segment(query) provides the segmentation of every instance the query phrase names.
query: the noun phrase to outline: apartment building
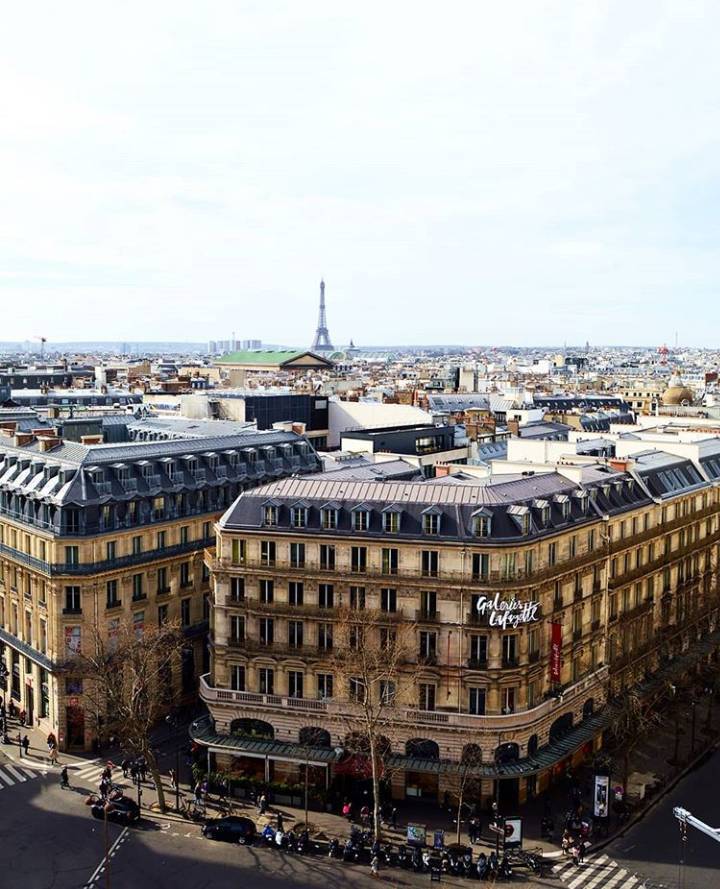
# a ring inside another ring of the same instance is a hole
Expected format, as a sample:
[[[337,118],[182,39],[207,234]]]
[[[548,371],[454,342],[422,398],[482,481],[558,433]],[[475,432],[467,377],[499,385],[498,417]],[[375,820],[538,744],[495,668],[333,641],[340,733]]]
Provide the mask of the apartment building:
[[[86,717],[82,681],[72,675],[71,657],[89,643],[96,629],[110,637],[124,619],[138,629],[171,619],[180,622],[187,641],[174,691],[178,702],[196,695],[197,675],[208,668],[209,575],[201,554],[214,540],[214,522],[243,491],[274,478],[317,471],[321,464],[308,442],[293,433],[277,432],[219,435],[159,441],[92,444],[65,441],[46,428],[23,434],[9,427],[0,436],[0,656],[8,671],[5,691],[33,723],[57,735],[61,749],[89,749],[95,741]]]
[[[212,670],[201,679],[201,694],[213,721],[196,726],[195,740],[207,746],[216,763],[241,774],[270,777],[290,774],[307,758],[307,738],[325,738],[311,753],[329,788],[342,777],[352,693],[331,672],[334,623],[344,607],[375,609],[414,634],[416,657],[407,669],[414,703],[392,709],[387,724],[394,796],[439,798],[456,784],[462,759],[481,751],[482,794],[510,807],[543,790],[554,776],[598,749],[610,720],[609,698],[677,670],[692,671],[717,655],[719,506],[717,484],[687,458],[649,451],[623,461],[584,458],[576,465],[558,465],[557,471],[479,479],[385,482],[332,481],[332,475],[283,480],[243,494],[217,524],[217,548],[206,556],[213,575]]]

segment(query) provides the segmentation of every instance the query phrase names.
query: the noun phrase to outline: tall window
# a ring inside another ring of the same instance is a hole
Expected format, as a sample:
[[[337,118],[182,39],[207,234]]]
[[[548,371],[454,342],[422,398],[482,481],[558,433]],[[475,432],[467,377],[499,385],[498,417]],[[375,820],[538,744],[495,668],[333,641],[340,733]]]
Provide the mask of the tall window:
[[[512,634],[507,634],[502,636],[502,651],[503,665],[510,666],[516,665],[518,661],[517,654],[517,636]]]
[[[487,663],[488,649],[488,639],[487,635],[474,634],[470,636],[470,655],[471,665],[476,666],[482,666]]]
[[[231,638],[231,644],[239,644],[244,642],[245,638],[245,618],[241,615],[233,615],[230,620]]]
[[[365,607],[366,591],[364,586],[350,586],[350,607],[354,609],[364,609]]]
[[[397,612],[397,590],[393,588],[381,588],[381,610],[387,612]]]
[[[472,558],[472,574],[473,580],[479,580],[486,579],[489,574],[489,555],[485,553],[473,553]]]
[[[300,671],[290,670],[288,673],[288,696],[291,698],[302,698],[303,696],[304,674]]]
[[[434,684],[426,683],[420,683],[418,686],[419,699],[418,704],[420,710],[431,711],[435,711],[436,687]]]
[[[237,691],[245,691],[245,686],[246,678],[245,667],[242,665],[232,665],[230,674],[231,680],[231,689]]]
[[[168,581],[168,571],[167,567],[162,567],[157,569],[157,593],[160,594],[170,592],[170,587]]]
[[[274,695],[274,672],[272,668],[260,668],[258,671],[258,687],[259,693],[263,694]]]
[[[321,700],[333,697],[333,674],[319,673],[316,678],[317,682],[317,697]]]
[[[264,506],[264,524],[267,526],[276,526],[278,523],[278,510],[277,506],[271,505]]]
[[[231,577],[230,582],[230,597],[232,602],[243,602],[245,598],[245,580],[241,577]]]
[[[335,570],[335,545],[320,544],[320,566],[321,570]]]
[[[180,605],[181,621],[181,625],[185,627],[189,626],[191,621],[191,598],[186,598],[181,600]]]
[[[320,608],[329,609],[334,607],[334,586],[331,584],[320,584],[318,588],[318,605]]]
[[[106,583],[106,603],[108,608],[111,608],[120,605],[120,601],[118,595],[118,584],[117,580],[111,580]]]
[[[290,561],[291,567],[298,568],[304,567],[305,563],[305,543],[290,543]]]
[[[274,541],[263,540],[261,543],[261,565],[270,567],[275,565],[276,557],[276,545]]]
[[[419,657],[421,660],[434,662],[437,652],[437,633],[428,631],[421,631],[419,635]]]
[[[190,563],[186,561],[180,564],[180,586],[184,588],[190,586],[191,582]]]
[[[486,697],[486,692],[484,688],[471,687],[469,690],[468,708],[469,714],[480,715],[485,715]]]
[[[65,611],[69,613],[81,613],[81,591],[79,586],[65,586]],[[17,635],[17,630],[15,627],[15,635]]]
[[[259,621],[259,637],[261,645],[272,645],[274,641],[274,620],[271,618],[261,618]]]
[[[233,539],[231,545],[231,555],[232,563],[237,565],[246,563],[246,541],[239,539]]]
[[[288,583],[288,601],[291,606],[302,606],[304,602],[304,584],[301,582],[294,581]]]
[[[79,550],[78,546],[65,546],[65,561],[67,565],[75,565],[79,564]]]
[[[436,551],[431,551],[423,550],[421,554],[421,565],[422,575],[425,577],[437,577],[439,572],[439,553]]]
[[[307,526],[307,509],[303,507],[295,507],[291,509],[291,523],[293,527],[300,528]]]
[[[420,596],[421,609],[420,610],[420,617],[426,619],[435,617],[437,613],[437,593],[434,591],[421,591]]]
[[[328,530],[333,530],[337,528],[337,510],[333,508],[323,508],[321,511],[321,524],[323,529]]]
[[[318,623],[318,648],[322,651],[328,651],[332,650],[333,644],[333,625],[329,623]]]
[[[440,515],[436,513],[428,513],[423,516],[423,533],[428,534],[435,535],[439,534],[440,526]]]
[[[396,533],[399,531],[400,515],[398,511],[390,511],[383,513],[383,531],[386,533]]]
[[[351,549],[351,571],[355,573],[365,573],[367,569],[367,547],[361,546],[353,546]]]
[[[302,648],[304,639],[303,625],[303,621],[290,620],[288,623],[288,645],[292,648]]]
[[[396,575],[398,571],[399,552],[397,548],[383,548],[381,558],[381,569],[383,574],[392,575]]]
[[[259,594],[261,603],[266,604],[271,604],[274,600],[274,581],[271,579],[261,579],[259,583]]]

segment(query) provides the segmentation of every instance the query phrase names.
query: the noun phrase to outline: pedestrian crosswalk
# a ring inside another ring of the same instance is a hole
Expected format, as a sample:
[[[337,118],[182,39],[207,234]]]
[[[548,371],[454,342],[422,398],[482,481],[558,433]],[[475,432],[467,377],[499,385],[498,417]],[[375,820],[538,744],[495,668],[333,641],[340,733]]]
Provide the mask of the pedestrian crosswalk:
[[[35,769],[24,766],[13,765],[6,763],[0,766],[0,790],[4,790],[17,784],[20,784],[47,774],[47,769]]]
[[[571,859],[565,859],[555,866],[553,871],[568,889],[647,889],[644,878],[624,868],[607,855],[603,854],[597,857],[589,857],[581,864],[575,865]]]
[[[102,774],[108,763],[107,760],[96,759],[92,761],[79,763],[71,770],[74,777],[93,784],[99,783]],[[122,774],[116,765],[113,771],[113,779],[117,780],[118,774]]]

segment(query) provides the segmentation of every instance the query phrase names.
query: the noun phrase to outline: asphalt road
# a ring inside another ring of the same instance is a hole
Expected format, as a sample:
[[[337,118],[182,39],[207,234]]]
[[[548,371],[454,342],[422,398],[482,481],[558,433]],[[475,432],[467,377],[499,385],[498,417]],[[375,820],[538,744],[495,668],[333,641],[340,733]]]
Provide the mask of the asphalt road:
[[[706,763],[687,776],[638,823],[604,850],[609,857],[630,871],[642,874],[650,887],[660,886],[672,889],[713,889],[720,886],[720,844],[690,827],[688,831],[684,868],[679,867],[680,829],[672,813],[673,806],[683,806],[694,815],[714,827],[720,827],[720,806],[718,802],[720,787],[720,752],[716,752]]]

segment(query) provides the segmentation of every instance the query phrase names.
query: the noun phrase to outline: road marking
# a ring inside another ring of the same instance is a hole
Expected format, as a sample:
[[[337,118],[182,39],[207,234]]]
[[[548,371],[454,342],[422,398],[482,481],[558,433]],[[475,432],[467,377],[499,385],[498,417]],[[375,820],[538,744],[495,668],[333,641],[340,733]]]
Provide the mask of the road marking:
[[[15,777],[18,781],[23,782],[27,781],[27,777],[17,768],[13,766],[8,764],[6,767],[7,771]]]
[[[21,767],[23,772],[31,779],[37,777],[37,773],[31,769],[25,768],[26,767]]]
[[[85,885],[84,889],[90,889],[99,876],[103,873],[105,869],[106,858],[105,855],[98,866],[88,881]],[[108,856],[112,856],[117,848],[124,839],[128,833],[128,827],[124,827],[115,841],[108,851]]]
[[[8,786],[13,786],[16,782],[11,778],[0,768],[0,779]]]
[[[599,860],[580,865],[582,869],[581,873],[568,883],[568,889],[576,889],[588,880],[588,879],[597,875],[596,866],[604,869],[607,861],[609,860],[607,855],[603,855]]]

